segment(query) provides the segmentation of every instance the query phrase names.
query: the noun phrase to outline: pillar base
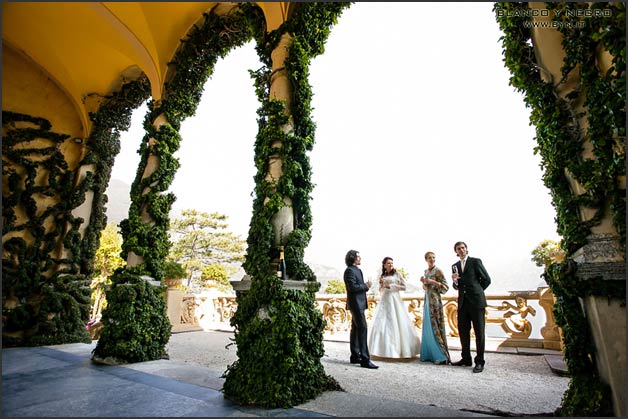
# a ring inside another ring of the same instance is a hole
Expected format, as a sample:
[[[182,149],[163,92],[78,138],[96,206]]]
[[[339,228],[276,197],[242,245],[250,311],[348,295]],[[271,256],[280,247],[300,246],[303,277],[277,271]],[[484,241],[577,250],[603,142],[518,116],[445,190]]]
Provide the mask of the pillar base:
[[[305,281],[287,280],[283,280],[282,283],[284,289],[288,290],[311,291],[317,292],[321,285],[318,281]],[[245,293],[250,290],[253,279],[249,275],[245,275],[242,279],[238,281],[229,281],[236,293]]]

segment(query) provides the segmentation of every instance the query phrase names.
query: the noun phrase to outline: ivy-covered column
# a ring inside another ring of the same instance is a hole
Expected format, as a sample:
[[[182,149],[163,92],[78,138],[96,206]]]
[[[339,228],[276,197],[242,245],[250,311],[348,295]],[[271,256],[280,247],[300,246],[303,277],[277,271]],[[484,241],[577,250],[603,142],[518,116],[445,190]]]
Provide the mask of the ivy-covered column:
[[[340,13],[350,3],[295,3],[291,18],[273,32],[257,34],[258,54],[265,67],[254,73],[257,94],[261,104],[258,114],[259,129],[255,143],[256,182],[253,215],[247,241],[248,245],[244,268],[250,278],[250,288],[238,291],[238,309],[230,322],[234,326],[238,360],[228,367],[223,391],[226,397],[242,404],[269,407],[288,407],[305,402],[326,390],[340,389],[338,383],[326,374],[320,360],[324,354],[323,338],[324,320],[316,305],[315,293],[320,286],[311,270],[302,258],[311,236],[311,214],[309,203],[312,186],[308,153],[314,144],[314,124],[310,117],[311,89],[307,80],[311,59],[323,51],[326,38]],[[274,267],[278,254],[278,245],[284,245],[288,280],[284,281],[276,276]]]
[[[251,25],[260,23],[261,10],[253,5],[245,6],[246,12],[233,3],[219,3],[208,12],[203,14],[184,39],[172,60],[160,100],[149,102],[149,111],[144,121],[146,134],[140,148],[141,160],[131,190],[131,204],[128,218],[121,223],[123,240],[122,253],[127,260],[127,266],[116,271],[112,277],[112,287],[107,293],[108,306],[102,314],[103,329],[92,359],[98,362],[113,363],[139,362],[167,357],[165,348],[170,336],[171,328],[163,295],[164,263],[170,247],[168,234],[170,209],[176,197],[171,193],[166,193],[180,164],[173,154],[178,150],[181,139],[179,131],[183,119],[193,115],[202,95],[204,85],[218,59],[223,57],[233,48],[241,45],[252,38]]]
[[[539,74],[545,82],[554,84],[557,95],[570,107],[573,118],[572,127],[582,145],[578,166],[573,165],[565,170],[573,196],[578,200],[579,222],[590,228],[584,243],[569,256],[573,285],[563,276],[560,286],[578,290],[578,303],[582,308],[594,347],[594,364],[602,382],[609,385],[615,414],[625,416],[625,354],[626,330],[615,326],[625,321],[625,166],[625,86],[621,94],[621,84],[625,85],[625,73],[621,50],[621,39],[613,40],[612,27],[615,20],[623,21],[624,10],[602,3],[597,6],[558,4],[562,12],[535,17],[537,21],[545,20],[553,24],[554,28],[542,30],[538,28],[531,34],[540,67],[546,69]],[[570,399],[578,399],[574,389],[567,394]],[[607,35],[597,39],[599,33]],[[625,58],[625,36],[623,46]]]
[[[285,122],[278,127],[284,135],[292,135],[294,130],[294,122],[290,114],[291,97],[292,93],[289,79],[286,73],[285,61],[292,39],[291,34],[285,33],[281,36],[279,43],[271,54],[272,68],[270,80],[270,100],[277,101],[284,104]],[[285,245],[287,237],[294,231],[294,215],[291,196],[280,196],[283,203],[271,220],[271,225],[273,230],[275,246]],[[283,174],[283,160],[281,155],[282,137],[271,139],[270,148],[276,152],[269,157],[269,167],[265,180],[276,190],[277,183]]]
[[[314,294],[320,285],[312,276],[296,281],[299,264],[304,262],[295,258],[300,252],[299,234],[309,234],[309,230],[295,229],[295,212],[292,204],[295,191],[293,166],[295,147],[302,139],[295,135],[290,109],[293,98],[285,63],[292,39],[291,34],[283,33],[271,54],[270,70],[264,70],[258,84],[264,86],[257,139],[255,159],[257,163],[255,210],[248,240],[247,260],[244,267],[250,279],[243,290],[240,284],[233,283],[238,291],[238,309],[232,322],[235,326],[238,361],[228,368],[223,389],[226,397],[242,404],[269,407],[289,407],[312,398],[325,390],[339,388],[334,379],[326,375],[320,361],[324,353],[322,338],[324,326],[322,317],[316,309]],[[295,278],[284,281],[275,275],[275,266],[278,260],[280,245],[286,245],[288,278]]]
[[[626,186],[625,163],[625,88],[625,4],[621,3],[495,3],[495,13],[503,31],[504,61],[512,73],[511,84],[525,93],[526,105],[531,108],[531,121],[536,127],[538,145],[534,151],[542,156],[543,180],[551,192],[559,235],[563,237],[561,246],[568,256],[563,264],[549,266],[544,276],[556,296],[555,318],[563,333],[565,356],[571,379],[559,413],[565,416],[592,416],[607,415],[613,410],[617,416],[625,416],[625,327],[616,327],[625,321],[625,202]]]
[[[167,357],[165,348],[170,336],[171,326],[167,317],[163,281],[163,265],[169,249],[168,230],[170,209],[175,197],[171,194],[164,194],[171,182],[179,163],[171,154],[179,148],[180,136],[169,124],[164,114],[151,103],[154,110],[147,115],[144,125],[146,132],[141,148],[141,162],[131,189],[131,203],[128,218],[121,223],[123,239],[123,253],[127,260],[127,265],[115,271],[111,279],[113,284],[107,294],[108,306],[102,312],[103,330],[93,354],[93,361],[110,364],[147,361]]]

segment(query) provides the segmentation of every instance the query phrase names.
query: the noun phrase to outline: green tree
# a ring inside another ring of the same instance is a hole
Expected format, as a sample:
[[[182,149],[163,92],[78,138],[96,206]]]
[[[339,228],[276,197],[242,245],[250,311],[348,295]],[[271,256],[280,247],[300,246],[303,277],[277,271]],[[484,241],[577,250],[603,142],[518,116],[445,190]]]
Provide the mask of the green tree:
[[[346,287],[343,280],[336,279],[332,279],[330,280],[329,280],[327,285],[324,291],[324,293],[329,294],[342,294],[346,293]]]
[[[532,260],[537,266],[546,268],[553,263],[558,263],[562,262],[565,256],[565,252],[560,248],[560,243],[549,239],[547,239],[540,242],[532,251]]]
[[[404,268],[395,268],[403,277],[407,282],[409,279],[409,274],[406,272]]]
[[[164,267],[164,279],[183,279],[187,277],[187,273],[184,267],[176,261],[167,259],[165,262]]]
[[[224,265],[216,264],[210,264],[210,265],[203,267],[201,273],[201,278],[206,287],[217,288],[222,291],[227,291],[232,289],[231,285],[229,282],[229,276],[234,273],[232,271],[228,272]]]
[[[242,238],[227,231],[228,225],[226,221],[228,217],[224,214],[201,212],[191,209],[182,211],[181,217],[171,220],[169,233],[173,244],[171,248],[169,257],[182,265],[187,272],[186,287],[196,290],[206,286],[204,279],[221,280],[222,276],[211,277],[217,273],[215,268],[206,269],[207,275],[203,275],[203,269],[208,268],[212,265],[218,265],[222,267],[227,278],[236,272],[244,260],[245,242]],[[223,283],[229,284],[226,278]]]
[[[106,305],[105,292],[106,287],[111,284],[110,277],[116,269],[125,265],[125,261],[120,256],[122,249],[122,238],[115,224],[109,224],[101,231],[99,247],[95,253],[94,262],[94,276],[90,284],[91,292],[91,308],[90,318],[97,318]]]

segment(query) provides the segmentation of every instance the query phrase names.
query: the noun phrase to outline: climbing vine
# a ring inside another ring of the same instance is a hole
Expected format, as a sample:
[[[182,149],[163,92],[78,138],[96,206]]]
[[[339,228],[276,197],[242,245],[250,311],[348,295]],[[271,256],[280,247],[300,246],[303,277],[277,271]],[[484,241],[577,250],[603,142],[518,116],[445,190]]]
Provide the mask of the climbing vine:
[[[550,191],[555,210],[558,232],[563,238],[561,245],[569,257],[586,244],[592,227],[598,225],[609,210],[625,252],[625,187],[621,186],[619,179],[625,175],[625,96],[625,3],[547,3],[547,10],[562,10],[561,14],[552,16],[553,25],[563,34],[563,48],[566,54],[562,69],[562,79],[545,82],[541,77],[542,70],[536,61],[532,41],[532,17],[528,12],[528,3],[512,3],[495,3],[494,10],[503,35],[504,61],[511,73],[510,84],[523,93],[526,106],[531,109],[530,123],[535,125],[537,145],[534,151],[541,155],[541,165],[544,170],[543,181]],[[578,299],[588,295],[604,296],[620,299],[625,306],[625,281],[581,280],[575,273],[577,269],[569,262],[549,266],[544,276],[558,299],[554,309],[558,325],[562,328],[568,369],[572,378],[559,413],[565,416],[586,416],[613,413],[603,401],[608,399],[608,387],[602,384],[594,371],[594,347],[589,329]],[[557,95],[555,85],[563,84],[573,74],[579,81],[578,86],[563,97]],[[611,67],[603,73],[599,66],[599,57],[604,50],[613,56]],[[581,206],[593,209],[595,214],[584,222],[579,217]],[[572,178],[586,190],[583,194],[575,195],[569,187]],[[592,157],[584,158],[584,140],[592,145]],[[584,106],[583,114],[574,110],[580,102]],[[586,119],[586,130],[578,121],[583,115]],[[564,13],[581,8],[581,13]],[[594,14],[597,9],[611,12]]]
[[[94,124],[91,135],[85,142],[85,156],[78,166],[86,169],[83,178],[75,178],[80,171],[69,166],[60,147],[82,147],[82,140],[52,132],[50,122],[44,119],[3,110],[3,176],[7,181],[8,188],[3,190],[3,236],[26,232],[7,239],[3,245],[3,346],[56,344],[91,341],[85,327],[89,314],[89,284],[93,270],[93,257],[98,246],[99,234],[106,221],[104,210],[106,200],[105,191],[115,155],[119,152],[119,131],[127,129],[130,122],[130,112],[146,98],[146,79],[126,84],[118,93],[104,99],[99,112],[91,115]],[[83,235],[78,231],[87,220],[72,215],[72,210],[84,204],[86,191],[94,191],[90,218]],[[54,199],[54,204],[38,210],[35,195],[43,195]],[[60,243],[64,250],[63,257],[57,257]],[[18,217],[18,213],[26,213],[26,219]],[[41,185],[41,179],[48,182]]]
[[[106,188],[109,182],[115,158],[120,153],[120,133],[129,130],[132,111],[148,99],[150,92],[150,85],[147,77],[143,75],[135,81],[126,82],[116,94],[106,99],[95,113],[90,113],[90,117],[93,123],[86,154],[83,160],[82,165],[94,165],[93,201],[89,224],[84,234],[82,242],[82,250],[83,258],[81,271],[91,276],[93,269],[93,259],[98,248],[100,235],[106,224],[105,206],[107,202]]]
[[[273,257],[277,257],[278,249],[273,246],[273,232],[270,222],[273,215],[284,206],[283,197],[291,198],[294,215],[294,229],[286,239],[285,254],[289,279],[304,281],[313,281],[315,277],[312,271],[304,262],[304,253],[311,237],[312,216],[310,206],[310,195],[313,189],[308,153],[314,146],[315,124],[311,118],[312,89],[308,82],[310,60],[324,51],[324,44],[333,26],[343,9],[351,5],[347,2],[335,3],[318,3],[296,7],[290,19],[270,34],[260,33],[257,38],[257,51],[264,68],[252,73],[255,80],[256,93],[262,105],[258,112],[259,131],[255,146],[257,174],[255,178],[256,186],[253,219],[248,239],[249,250],[245,268],[251,275],[265,275]],[[285,62],[285,69],[292,91],[291,108],[286,112],[286,103],[270,98],[271,62],[271,54],[277,47],[283,34],[290,34],[292,39]],[[274,156],[282,161],[282,176],[276,180],[266,180],[269,169],[269,163]],[[285,126],[291,126],[290,130],[286,133]],[[278,141],[282,147],[276,146]]]
[[[241,13],[237,7],[230,13],[218,16],[213,10],[204,14],[203,24],[192,28],[169,64],[172,77],[165,85],[162,100],[148,102],[149,111],[144,120],[145,135],[140,146],[141,159],[131,190],[131,202],[128,219],[123,220],[120,225],[123,238],[122,257],[127,258],[131,252],[139,257],[139,263],[117,270],[112,277],[112,288],[107,294],[108,307],[103,311],[102,320],[104,327],[94,353],[94,359],[101,361],[111,358],[117,363],[134,362],[152,360],[167,356],[165,348],[170,336],[171,329],[162,295],[164,287],[149,286],[146,279],[151,278],[163,285],[165,260],[171,245],[168,235],[170,209],[176,198],[173,193],[166,193],[180,164],[173,154],[178,150],[181,140],[178,130],[183,119],[193,115],[202,95],[204,84],[210,76],[217,61],[225,56],[232,48],[242,45],[252,37],[249,23],[253,16]],[[159,161],[152,173],[145,175],[145,171],[152,157]],[[144,211],[150,217],[151,223],[142,218]]]
[[[553,291],[556,299],[553,310],[556,323],[561,329],[564,343],[564,358],[566,362],[570,377],[569,387],[563,396],[561,407],[557,410],[558,416],[570,417],[613,416],[613,407],[611,403],[611,390],[609,386],[601,381],[594,362],[595,347],[588,322],[582,310],[579,298],[593,293],[592,281],[586,281],[586,285],[581,284],[573,290],[570,286],[580,282],[575,274],[576,269],[572,261],[559,264],[553,264],[549,266],[543,276]],[[618,295],[618,287],[614,287],[607,295],[617,298],[625,298],[625,286],[622,296]],[[594,281],[603,283],[610,281]],[[594,292],[601,292],[598,288]]]
[[[45,119],[3,110],[3,139],[2,143],[3,175],[8,188],[3,188],[3,237],[10,237],[3,243],[2,266],[2,282],[3,346],[16,346],[54,344],[75,341],[90,341],[80,320],[87,317],[89,309],[89,294],[81,287],[87,283],[84,277],[77,275],[80,253],[76,232],[83,220],[72,215],[70,210],[82,204],[86,191],[90,186],[94,177],[89,175],[80,183],[74,187],[74,171],[68,166],[60,147],[72,141],[69,135],[52,132],[50,122]],[[56,258],[58,245],[64,236],[63,244],[76,257]],[[55,202],[42,209],[38,208],[36,198],[40,194]],[[47,173],[47,181],[42,182],[41,173]],[[66,225],[71,226],[67,234],[64,230]],[[55,221],[51,227],[47,227],[51,219]],[[51,277],[49,271],[58,272]]]
[[[625,34],[617,30],[625,16],[625,5],[621,3],[595,3],[591,8],[605,8],[613,10],[613,18],[587,18],[585,27],[559,28],[565,34],[563,44],[567,55],[563,69],[564,78],[573,71],[579,71],[580,85],[564,99],[556,95],[553,83],[542,81],[531,41],[530,18],[524,13],[528,3],[496,3],[495,9],[500,9],[497,19],[504,34],[501,39],[504,49],[504,62],[511,72],[510,84],[525,94],[524,99],[531,112],[530,122],[535,125],[537,134],[535,152],[541,155],[541,165],[545,171],[543,181],[550,191],[557,216],[558,233],[563,237],[563,246],[569,255],[584,245],[592,227],[598,225],[605,212],[605,197],[610,198],[615,224],[625,250],[625,189],[621,188],[618,179],[625,174],[625,57],[625,43],[621,50],[622,35],[625,42]],[[613,59],[613,66],[604,74],[600,74],[596,59],[600,48],[607,48],[618,55]],[[586,132],[579,125],[572,104],[580,95],[584,96],[588,128]],[[570,191],[568,173],[586,189],[586,194],[575,195]],[[584,139],[593,143],[595,159],[582,158]],[[587,3],[548,3],[548,9],[579,7],[589,7]],[[593,208],[597,211],[590,220],[580,221],[579,206]],[[559,19],[577,19],[563,14]]]
[[[238,310],[230,321],[235,330],[235,339],[238,349],[238,360],[227,368],[223,390],[226,397],[242,404],[269,407],[290,407],[315,397],[323,391],[342,389],[332,377],[326,375],[320,360],[324,353],[323,340],[324,320],[316,306],[315,293],[320,285],[315,280],[315,275],[302,259],[311,236],[311,213],[309,202],[312,189],[311,170],[307,153],[313,148],[315,125],[310,116],[312,91],[308,81],[310,60],[323,51],[325,42],[340,13],[351,3],[300,3],[293,5],[291,18],[273,32],[256,32],[258,56],[265,67],[250,73],[254,76],[256,92],[262,105],[258,111],[258,133],[255,144],[256,184],[252,218],[248,239],[247,257],[243,267],[253,280],[249,291],[238,295]],[[288,278],[306,283],[306,291],[287,290],[272,271],[272,260],[278,258],[271,218],[286,205],[284,198],[291,199],[295,228],[284,239]],[[276,70],[284,72],[290,83],[291,93],[290,107],[283,101],[270,98],[273,63],[270,56],[286,33],[291,38],[283,68]],[[277,179],[268,180],[269,166],[272,159],[279,159],[282,165],[281,176]]]

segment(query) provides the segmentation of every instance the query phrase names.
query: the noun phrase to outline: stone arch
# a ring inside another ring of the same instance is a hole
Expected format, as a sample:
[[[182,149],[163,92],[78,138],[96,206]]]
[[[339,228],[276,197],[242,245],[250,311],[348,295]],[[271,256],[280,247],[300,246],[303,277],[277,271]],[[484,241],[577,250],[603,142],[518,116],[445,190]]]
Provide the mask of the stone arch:
[[[247,21],[238,8],[218,6],[207,12],[192,28],[171,61],[161,99],[150,103],[144,126],[147,131],[142,144],[141,160],[136,177],[131,188],[131,203],[128,219],[122,221],[123,251],[127,256],[126,272],[112,277],[113,287],[107,297],[112,309],[103,311],[103,323],[124,322],[128,314],[124,309],[135,310],[126,300],[124,293],[117,294],[118,285],[146,287],[145,282],[161,284],[163,279],[162,267],[169,249],[167,232],[171,205],[175,198],[173,194],[166,193],[179,166],[178,162],[173,156],[181,140],[178,130],[183,119],[194,114],[205,82],[211,73],[217,60],[227,54],[230,49],[247,41],[252,37]],[[113,356],[121,363],[130,358],[125,344],[115,331],[105,326],[94,352],[95,359],[100,361]],[[165,322],[165,305],[159,304],[146,320],[154,325],[153,331],[158,337],[154,346],[155,354],[163,352],[170,334],[170,325]],[[130,360],[146,359],[146,355],[139,350]],[[147,293],[159,294],[159,288],[149,287]],[[148,340],[155,341],[154,336],[148,335]],[[139,305],[146,304],[140,300]]]

